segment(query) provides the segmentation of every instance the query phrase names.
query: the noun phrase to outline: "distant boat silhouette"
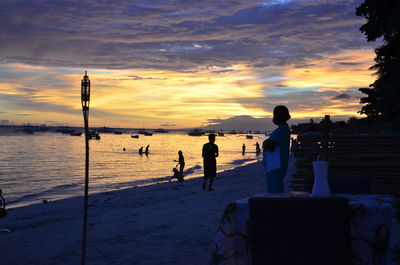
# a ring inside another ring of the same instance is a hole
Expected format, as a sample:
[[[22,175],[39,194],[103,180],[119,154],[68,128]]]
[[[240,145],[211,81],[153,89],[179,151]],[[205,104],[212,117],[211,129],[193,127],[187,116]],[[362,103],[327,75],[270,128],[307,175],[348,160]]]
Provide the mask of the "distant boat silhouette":
[[[204,135],[204,132],[200,129],[195,129],[191,131],[187,134],[190,136],[200,136]]]
[[[109,133],[113,132],[113,129],[105,126],[104,127],[98,128],[98,132],[105,133]]]
[[[246,135],[246,139],[253,139],[253,136],[251,135]]]
[[[90,138],[88,139],[100,140],[100,136],[99,133],[98,133],[95,131],[90,131],[88,137]]]
[[[131,138],[139,138],[139,135],[131,135]]]
[[[82,132],[80,131],[71,131],[70,134],[70,136],[81,136],[82,134]]]
[[[149,136],[150,135],[151,137],[152,133],[143,129],[141,130],[140,131],[139,129],[138,134],[148,135]]]
[[[157,129],[153,132],[160,133],[168,133],[168,131],[164,129],[160,128],[161,129]]]
[[[33,134],[35,132],[44,132],[50,130],[48,129],[50,128],[45,125],[33,125],[27,124],[29,125],[24,125],[22,131],[29,134]]]

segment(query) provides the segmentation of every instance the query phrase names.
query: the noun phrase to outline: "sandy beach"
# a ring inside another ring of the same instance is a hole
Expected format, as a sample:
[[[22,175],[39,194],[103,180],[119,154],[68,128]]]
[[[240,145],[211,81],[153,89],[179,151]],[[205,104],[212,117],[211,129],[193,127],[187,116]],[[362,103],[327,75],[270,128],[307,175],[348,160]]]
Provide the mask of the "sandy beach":
[[[202,178],[196,178],[181,182],[164,183],[97,194],[90,196],[87,264],[192,264],[210,264],[214,236],[223,212],[228,203],[239,198],[266,191],[265,170],[259,161],[227,171],[218,173],[213,192],[201,191]],[[51,201],[46,204],[42,203],[26,207],[10,209],[6,218],[0,219],[0,250],[2,264],[47,264],[79,264],[81,251],[82,216],[83,198],[72,198],[58,201]],[[290,162],[287,183],[293,170],[293,161]]]

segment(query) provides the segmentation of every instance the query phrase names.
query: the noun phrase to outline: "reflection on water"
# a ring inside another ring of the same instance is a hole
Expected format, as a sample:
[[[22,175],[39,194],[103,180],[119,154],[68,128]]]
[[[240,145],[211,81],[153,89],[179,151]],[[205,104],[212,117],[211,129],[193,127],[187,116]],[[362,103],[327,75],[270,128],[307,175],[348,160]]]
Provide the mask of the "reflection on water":
[[[84,136],[78,137],[53,133],[44,133],[42,134],[6,136],[0,136],[1,151],[0,156],[0,169],[1,187],[10,205],[24,205],[39,202],[43,199],[53,200],[83,194],[84,168]],[[137,139],[131,138],[129,134],[118,135],[112,134],[102,134],[100,141],[90,140],[90,193],[99,192],[166,181],[175,165],[178,158],[177,150],[182,150],[186,161],[185,174],[185,179],[202,175],[202,162],[201,153],[202,145],[208,141],[207,136],[199,137],[170,133],[168,134],[155,134],[151,136],[141,136]],[[261,143],[265,137],[264,135],[254,135],[253,139],[246,139],[246,135],[227,135],[223,137],[217,137],[216,142],[220,150],[220,156],[217,161],[219,172],[242,164],[257,159],[255,152],[255,142]],[[137,151],[141,146],[145,147],[150,144],[150,154],[140,156]],[[243,142],[247,147],[247,153],[243,156],[241,152]]]

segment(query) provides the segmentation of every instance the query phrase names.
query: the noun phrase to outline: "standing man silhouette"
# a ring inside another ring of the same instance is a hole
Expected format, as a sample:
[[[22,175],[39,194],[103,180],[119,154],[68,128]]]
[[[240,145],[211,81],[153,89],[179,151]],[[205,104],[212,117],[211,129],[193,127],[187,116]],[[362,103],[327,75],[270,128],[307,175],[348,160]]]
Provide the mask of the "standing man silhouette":
[[[258,142],[257,141],[255,145],[256,147],[256,153],[258,156],[261,152],[260,146]]]
[[[209,142],[203,145],[202,153],[204,170],[204,179],[202,187],[203,190],[205,190],[207,180],[210,179],[208,191],[213,191],[212,187],[214,179],[216,176],[216,157],[220,156],[219,155],[219,153],[218,146],[214,143],[215,141],[215,134],[209,134],[208,136]]]
[[[245,154],[246,147],[244,143],[243,142],[242,149],[242,155],[246,155]]]

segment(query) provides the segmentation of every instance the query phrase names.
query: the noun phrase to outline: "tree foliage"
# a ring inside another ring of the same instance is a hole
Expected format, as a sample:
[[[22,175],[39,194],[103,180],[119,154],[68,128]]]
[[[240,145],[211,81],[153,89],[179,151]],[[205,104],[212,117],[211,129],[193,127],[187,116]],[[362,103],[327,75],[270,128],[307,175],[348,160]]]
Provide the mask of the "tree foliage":
[[[370,68],[376,71],[377,77],[376,81],[367,88],[360,88],[360,91],[367,96],[361,98],[360,103],[365,104],[362,108],[360,112],[370,117],[380,117],[386,120],[391,120],[399,118],[400,114],[400,0],[365,0],[356,10],[356,15],[361,16],[367,19],[366,23],[360,27],[360,31],[364,33],[368,41],[374,41],[382,39],[383,45],[376,49],[375,64]]]

